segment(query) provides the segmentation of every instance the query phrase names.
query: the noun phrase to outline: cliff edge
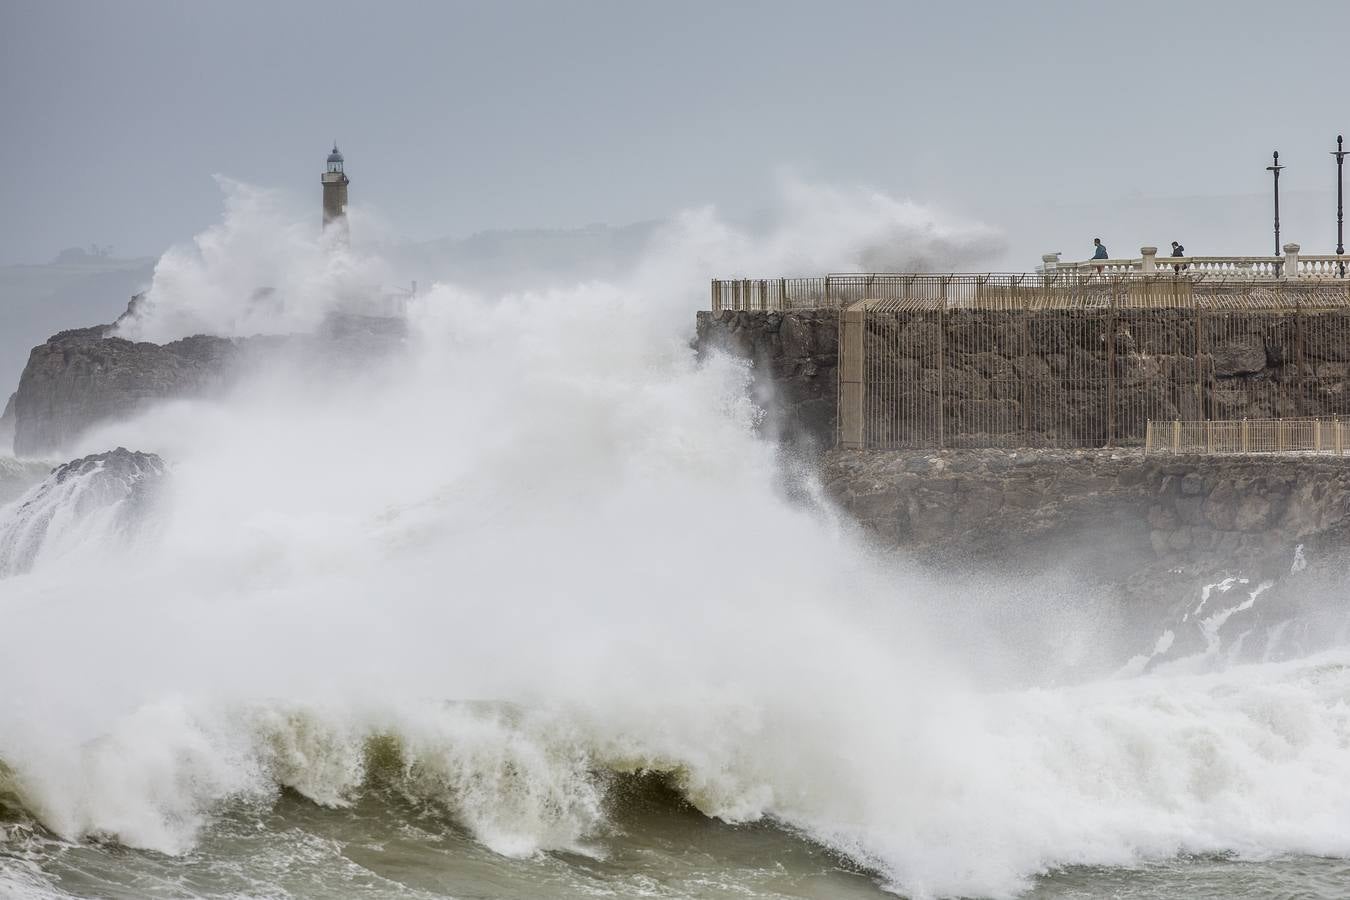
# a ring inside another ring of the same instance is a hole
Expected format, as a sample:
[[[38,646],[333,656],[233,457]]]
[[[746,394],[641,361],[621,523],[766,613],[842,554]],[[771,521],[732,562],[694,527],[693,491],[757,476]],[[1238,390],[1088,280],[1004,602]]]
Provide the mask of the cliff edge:
[[[272,359],[307,365],[325,377],[338,373],[359,374],[369,361],[387,356],[400,347],[407,336],[403,319],[333,314],[312,333],[232,338],[198,335],[163,344],[133,341],[110,335],[113,325],[63,331],[32,350],[5,417],[0,419],[0,440],[7,428],[12,429],[14,454],[21,457],[50,457],[73,447],[81,436],[98,425],[138,414],[160,401],[217,396],[243,374]]]
[[[42,456],[72,445],[81,434],[99,423],[129,416],[160,400],[203,395],[222,385],[231,364],[238,358],[239,346],[230,339],[200,335],[161,345],[106,336],[111,325],[60,332],[32,350],[13,401],[13,445],[16,456]]]

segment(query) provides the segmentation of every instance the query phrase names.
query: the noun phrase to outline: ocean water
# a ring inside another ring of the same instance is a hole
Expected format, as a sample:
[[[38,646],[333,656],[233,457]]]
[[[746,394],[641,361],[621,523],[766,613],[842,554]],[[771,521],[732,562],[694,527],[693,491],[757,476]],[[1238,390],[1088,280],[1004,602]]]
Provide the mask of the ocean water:
[[[338,811],[287,794],[260,808],[221,808],[217,822],[193,852],[172,858],[110,846],[66,843],[26,833],[6,846],[4,887],[9,896],[143,898],[219,897],[444,898],[527,896],[557,898],[630,897],[685,898],[894,898],[879,886],[877,874],[832,851],[770,823],[732,826],[697,814],[664,783],[625,784],[611,822],[613,833],[589,853],[553,853],[528,859],[500,856],[484,848],[444,815],[405,801],[373,797]],[[1034,879],[1026,898],[1343,897],[1350,867],[1343,859],[1287,856],[1249,860],[1218,854],[1179,857],[1121,867],[1070,866]]]
[[[274,360],[220,399],[175,402],[87,435],[77,453],[124,447],[159,454],[166,468],[153,500],[129,509],[134,474],[92,468],[58,490],[40,485],[0,510],[0,534],[23,554],[0,583],[0,897],[541,897],[1342,897],[1350,881],[1350,645],[1339,584],[1296,607],[1271,607],[1268,590],[1237,572],[1163,612],[1122,610],[1057,560],[1042,578],[944,569],[877,552],[830,508],[809,472],[755,430],[766,398],[752,395],[746,365],[721,356],[697,361],[688,343],[706,271],[848,269],[867,240],[895,239],[905,211],[870,199],[844,217],[834,194],[822,206],[853,230],[742,235],[704,211],[679,218],[625,277],[504,296],[439,284],[413,300],[403,351],[355,366]],[[309,246],[251,196],[233,200],[223,225],[161,261],[151,299],[127,336],[164,339],[201,329],[242,334],[300,328],[381,263],[340,247]],[[233,284],[293,284],[257,309]],[[927,241],[922,220],[899,237]]]

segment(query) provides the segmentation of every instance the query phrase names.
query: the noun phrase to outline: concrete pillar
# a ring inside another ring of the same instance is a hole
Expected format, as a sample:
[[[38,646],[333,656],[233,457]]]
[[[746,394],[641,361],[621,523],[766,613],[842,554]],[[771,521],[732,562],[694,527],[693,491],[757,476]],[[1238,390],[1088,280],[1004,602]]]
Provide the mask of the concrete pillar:
[[[1284,256],[1283,263],[1282,277],[1287,278],[1295,278],[1299,277],[1299,257],[1300,245],[1296,243],[1287,243],[1283,245]]]
[[[840,449],[864,449],[864,315],[861,302],[852,305],[840,313],[842,322],[839,349],[839,389],[838,408],[839,424],[838,443]]]
[[[1146,274],[1154,274],[1157,270],[1156,261],[1157,247],[1145,246],[1140,248],[1142,264],[1142,271]]]

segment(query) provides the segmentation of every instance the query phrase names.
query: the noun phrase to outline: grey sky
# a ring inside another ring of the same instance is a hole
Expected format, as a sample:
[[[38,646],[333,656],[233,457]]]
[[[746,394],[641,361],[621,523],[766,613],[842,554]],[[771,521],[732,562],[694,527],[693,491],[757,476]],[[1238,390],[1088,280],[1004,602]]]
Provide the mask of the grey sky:
[[[1309,249],[1331,249],[1334,227],[1332,147],[1337,130],[1350,131],[1344,98],[1350,3],[954,2],[893,3],[607,2],[89,2],[0,0],[0,263],[43,261],[72,244],[113,244],[118,255],[153,255],[219,219],[220,197],[212,173],[315,196],[326,146],[336,136],[347,156],[354,202],[370,205],[411,238],[461,235],[487,228],[620,223],[659,217],[683,206],[713,202],[738,215],[770,203],[774,168],[788,164],[807,178],[838,185],[866,184],[1004,227],[1017,246],[1076,251],[1097,231],[1132,252],[1138,240],[1164,241],[1167,235],[1114,234],[1111,220],[1120,200],[1242,194],[1222,232],[1233,245],[1195,252],[1269,252],[1266,163],[1275,146],[1288,166],[1281,187],[1310,193],[1292,200],[1284,234]]]

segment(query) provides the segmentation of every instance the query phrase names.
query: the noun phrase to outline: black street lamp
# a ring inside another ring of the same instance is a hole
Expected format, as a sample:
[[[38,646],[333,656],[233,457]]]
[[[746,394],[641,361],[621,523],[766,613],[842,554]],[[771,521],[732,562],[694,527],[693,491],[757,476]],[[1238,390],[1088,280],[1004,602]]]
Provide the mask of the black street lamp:
[[[1331,153],[1336,158],[1337,166],[1337,239],[1336,252],[1338,259],[1338,273],[1340,277],[1345,277],[1345,262],[1339,258],[1344,255],[1343,230],[1343,164],[1347,151],[1343,151],[1343,136],[1337,135],[1337,150]]]
[[[1280,171],[1283,167],[1278,163],[1279,157],[1278,151],[1273,152],[1273,164],[1266,169],[1273,173],[1274,189],[1274,212],[1275,254],[1276,258],[1281,255],[1280,240],[1279,211],[1279,201],[1278,182]]]

